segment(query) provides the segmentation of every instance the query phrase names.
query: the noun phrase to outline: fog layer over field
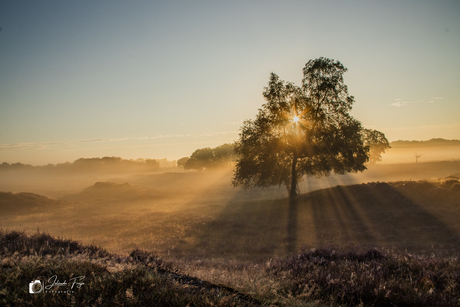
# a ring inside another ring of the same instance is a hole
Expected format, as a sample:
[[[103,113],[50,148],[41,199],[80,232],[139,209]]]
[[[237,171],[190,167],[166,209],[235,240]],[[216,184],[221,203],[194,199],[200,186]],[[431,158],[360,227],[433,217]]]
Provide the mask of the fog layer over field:
[[[2,173],[0,201],[1,214],[0,228],[20,230],[33,233],[39,229],[55,236],[75,239],[85,243],[97,244],[116,252],[128,252],[135,248],[147,249],[165,257],[258,259],[291,254],[305,248],[327,246],[368,248],[375,247],[428,252],[432,250],[460,250],[460,229],[458,224],[460,161],[372,165],[363,173],[304,179],[300,185],[301,195],[296,203],[290,203],[284,186],[265,189],[245,190],[231,187],[232,168],[214,171],[188,172],[183,171],[143,174],[79,174]]]

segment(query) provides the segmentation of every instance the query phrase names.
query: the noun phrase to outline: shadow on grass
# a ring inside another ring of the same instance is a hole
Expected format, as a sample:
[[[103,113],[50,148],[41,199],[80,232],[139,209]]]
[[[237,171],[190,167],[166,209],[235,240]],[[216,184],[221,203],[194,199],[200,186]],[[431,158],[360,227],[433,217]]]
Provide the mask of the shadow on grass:
[[[312,191],[299,196],[296,202],[289,202],[285,187],[249,190],[233,189],[230,185],[231,171],[206,174],[191,174],[186,182],[186,193],[177,185],[165,199],[125,200],[118,202],[93,200],[86,204],[72,203],[58,210],[52,206],[55,202],[44,198],[54,210],[46,210],[39,214],[0,218],[0,227],[34,232],[38,227],[55,235],[77,239],[85,243],[97,244],[114,251],[128,253],[135,248],[147,249],[161,256],[257,260],[296,253],[303,248],[336,247],[361,247],[366,248],[381,247],[412,251],[460,250],[458,217],[460,213],[459,192],[451,187],[427,182],[376,183],[348,185],[355,180],[352,176],[331,176],[315,182],[316,178],[302,182],[302,191]],[[155,177],[154,186],[163,178]],[[148,186],[149,177],[144,183]],[[316,189],[328,186],[332,188]]]
[[[317,235],[317,244],[327,246],[331,245],[344,246],[379,247],[394,248],[416,252],[428,252],[440,250],[459,250],[460,246],[459,235],[453,224],[449,225],[443,222],[429,210],[430,204],[427,197],[423,197],[424,194],[430,195],[430,190],[425,186],[420,186],[417,193],[420,197],[417,202],[405,194],[406,190],[387,183],[372,183],[364,185],[340,186],[330,189],[316,191],[310,194],[315,214],[315,223]],[[440,203],[440,206],[450,206],[454,203]],[[454,193],[447,189],[445,193]]]
[[[425,186],[418,187],[418,201],[407,195],[405,189],[389,183],[371,183],[362,185],[340,186],[319,190],[301,195],[293,202],[287,198],[262,200],[248,200],[244,198],[246,191],[235,191],[232,199],[226,201],[225,205],[216,205],[217,214],[213,214],[207,222],[194,228],[194,243],[176,250],[177,255],[258,260],[278,256],[284,256],[298,252],[303,248],[331,247],[361,249],[374,248],[393,248],[415,252],[460,251],[459,229],[452,223],[447,223],[430,209],[429,198],[423,196],[431,194],[430,189]],[[455,199],[451,196],[452,202],[439,204],[446,207],[455,205]],[[448,208],[444,214],[452,214],[452,210]],[[459,193],[447,189],[445,193]]]

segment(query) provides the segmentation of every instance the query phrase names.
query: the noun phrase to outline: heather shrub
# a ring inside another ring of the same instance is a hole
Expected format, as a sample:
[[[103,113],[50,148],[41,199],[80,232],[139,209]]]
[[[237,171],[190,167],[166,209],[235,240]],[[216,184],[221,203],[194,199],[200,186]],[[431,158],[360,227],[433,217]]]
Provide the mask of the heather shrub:
[[[126,257],[110,253],[95,246],[85,247],[74,241],[57,239],[45,234],[39,234],[28,236],[20,232],[6,232],[0,231],[0,285],[0,306],[7,306],[247,306],[260,305],[258,301],[229,287],[218,286],[174,271],[171,264],[148,252],[136,249]],[[29,293],[29,283],[34,280],[39,280],[50,287],[40,293]],[[52,285],[48,279],[55,275],[60,283],[67,282],[65,286]],[[81,286],[70,287],[72,278],[77,278],[78,282],[83,282]]]
[[[362,304],[366,306],[458,306],[460,298],[460,263],[459,258],[439,258],[428,256],[417,256],[409,254],[389,253],[383,253],[376,250],[370,250],[364,253],[340,252],[328,249],[321,249],[302,253],[297,256],[275,261],[266,271],[279,280],[283,280],[285,295],[291,295],[308,300],[318,300],[329,303],[350,306],[354,306]]]

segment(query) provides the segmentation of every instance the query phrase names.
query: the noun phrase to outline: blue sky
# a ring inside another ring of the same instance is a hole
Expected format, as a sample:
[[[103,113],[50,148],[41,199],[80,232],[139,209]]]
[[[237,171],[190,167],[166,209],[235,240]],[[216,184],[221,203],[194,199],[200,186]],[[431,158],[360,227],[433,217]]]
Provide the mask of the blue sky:
[[[381,130],[391,141],[401,139],[425,140],[436,137],[460,139],[460,57],[460,2],[456,1],[125,1],[7,1],[0,2],[0,162],[42,164],[72,161],[81,157],[120,156],[124,158],[162,158],[175,159],[189,155],[197,148],[217,146],[237,139],[239,127],[244,120],[254,118],[263,102],[262,92],[272,70],[285,80],[300,84],[303,67],[308,60],[323,56],[341,61],[349,69],[344,79],[356,101],[352,113],[366,127]]]

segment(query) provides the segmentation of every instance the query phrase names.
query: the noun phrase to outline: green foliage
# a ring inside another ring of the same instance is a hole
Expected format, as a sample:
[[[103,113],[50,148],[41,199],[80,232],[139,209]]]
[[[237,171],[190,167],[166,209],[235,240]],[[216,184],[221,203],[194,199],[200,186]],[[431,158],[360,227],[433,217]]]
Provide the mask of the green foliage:
[[[230,144],[224,144],[214,148],[206,148],[198,149],[192,153],[191,157],[187,160],[183,164],[184,169],[193,169],[198,170],[209,169],[226,166],[232,163],[235,157],[234,152],[234,145]]]
[[[297,195],[297,182],[304,176],[324,176],[333,172],[341,174],[366,170],[364,163],[368,161],[368,149],[361,138],[362,125],[349,114],[354,100],[343,81],[343,73],[348,71],[340,62],[325,58],[308,61],[303,70],[304,76],[301,87],[281,80],[276,74],[271,73],[269,82],[263,93],[267,102],[262,107],[254,120],[246,120],[241,128],[240,138],[235,147],[237,157],[235,174],[233,181],[233,186],[254,187],[259,186],[263,187],[285,184],[292,198]]]
[[[389,142],[385,136],[385,134],[377,130],[363,129],[362,132],[362,137],[364,141],[364,144],[370,148],[369,155],[369,162],[373,164],[377,162],[382,160],[381,154],[384,153],[387,148],[391,148]]]

